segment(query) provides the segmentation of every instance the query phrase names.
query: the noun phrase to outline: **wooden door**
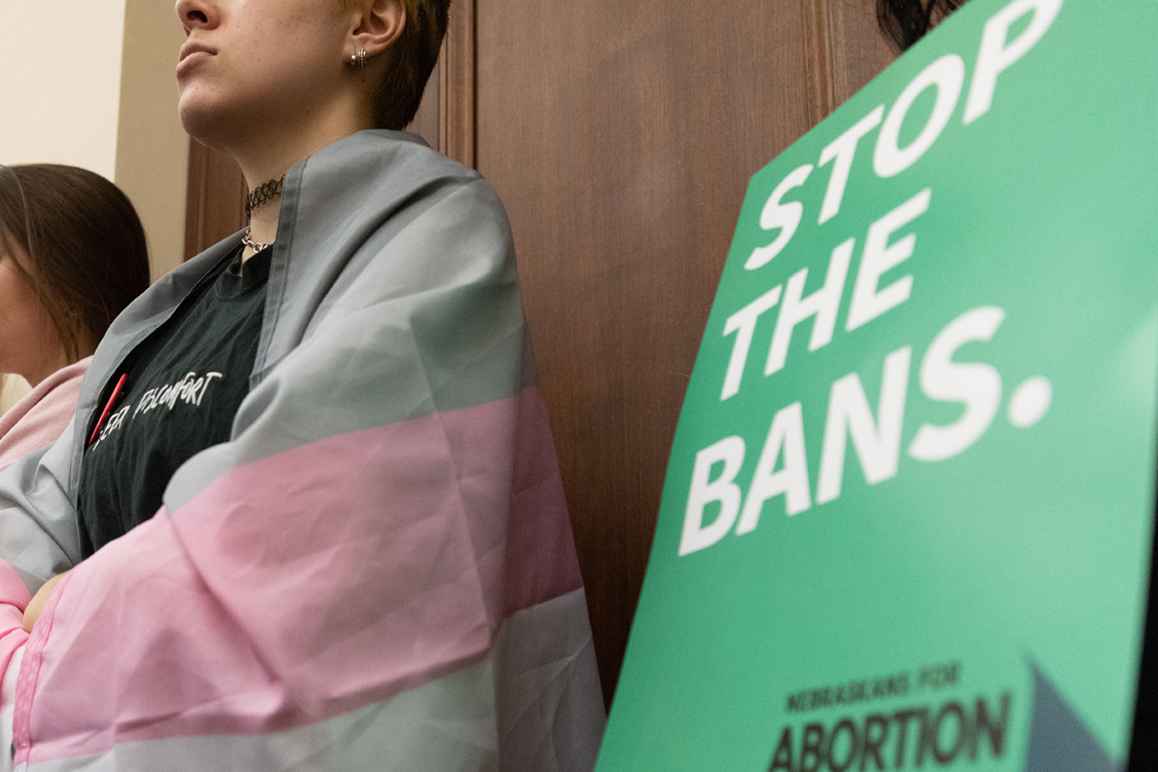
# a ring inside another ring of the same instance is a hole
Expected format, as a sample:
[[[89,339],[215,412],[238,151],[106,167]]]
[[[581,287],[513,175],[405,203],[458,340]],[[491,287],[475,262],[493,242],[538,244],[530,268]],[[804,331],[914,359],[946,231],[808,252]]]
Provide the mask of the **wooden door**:
[[[676,421],[749,177],[849,97],[889,62],[894,54],[877,29],[873,0],[732,0],[710,3],[664,0],[553,2],[538,0],[477,0],[477,166],[503,197],[512,219],[542,388],[549,407],[580,553],[606,697],[613,693],[645,567]]]
[[[539,0],[455,0],[446,48],[415,127],[441,151],[480,170],[499,190],[513,223],[541,386],[550,411],[582,564],[605,695],[612,697],[648,555],[670,445],[682,399],[749,177],[872,78],[894,55],[876,25],[875,0],[731,0],[711,4],[666,0],[554,2]],[[222,182],[222,197],[240,195]]]

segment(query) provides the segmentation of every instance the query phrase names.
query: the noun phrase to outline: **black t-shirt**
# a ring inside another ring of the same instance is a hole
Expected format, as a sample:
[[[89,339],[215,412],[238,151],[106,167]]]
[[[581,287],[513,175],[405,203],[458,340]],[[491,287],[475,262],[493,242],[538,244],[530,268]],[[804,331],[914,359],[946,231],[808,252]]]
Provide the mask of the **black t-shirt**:
[[[78,505],[85,557],[152,517],[162,505],[162,494],[174,472],[188,459],[205,448],[228,440],[238,407],[247,394],[263,319],[271,249],[267,249],[242,264],[240,249],[221,262],[167,323],[134,350],[123,367],[124,383],[93,441],[85,450],[80,478]],[[116,373],[103,394],[90,437],[122,373]]]

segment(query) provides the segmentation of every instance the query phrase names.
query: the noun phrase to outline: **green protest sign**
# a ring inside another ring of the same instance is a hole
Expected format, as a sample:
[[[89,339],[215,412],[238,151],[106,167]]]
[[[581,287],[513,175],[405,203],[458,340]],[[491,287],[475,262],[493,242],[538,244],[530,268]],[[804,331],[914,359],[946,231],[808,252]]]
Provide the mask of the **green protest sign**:
[[[975,0],[751,180],[675,436],[652,555],[600,760],[601,770],[764,770],[792,772],[935,769],[1093,771],[1119,769],[1129,750],[1152,539],[1158,387],[1158,71],[1151,38],[1158,25],[1158,3],[1100,0]]]

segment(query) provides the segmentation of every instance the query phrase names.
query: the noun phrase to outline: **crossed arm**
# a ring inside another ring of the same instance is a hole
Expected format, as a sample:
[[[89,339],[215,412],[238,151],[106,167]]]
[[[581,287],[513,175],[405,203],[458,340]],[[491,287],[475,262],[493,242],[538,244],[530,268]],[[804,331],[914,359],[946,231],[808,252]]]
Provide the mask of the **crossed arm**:
[[[67,571],[51,578],[42,585],[25,609],[23,619],[23,629],[29,634],[60,581],[67,575]]]

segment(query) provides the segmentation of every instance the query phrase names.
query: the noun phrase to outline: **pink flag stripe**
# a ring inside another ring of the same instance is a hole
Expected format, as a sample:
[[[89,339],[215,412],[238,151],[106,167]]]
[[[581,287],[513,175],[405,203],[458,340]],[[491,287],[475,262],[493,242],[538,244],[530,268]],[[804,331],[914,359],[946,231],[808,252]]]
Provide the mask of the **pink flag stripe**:
[[[18,608],[22,613],[31,599],[31,595],[19,574],[11,565],[4,561],[0,561],[0,605],[10,605]]]
[[[0,680],[2,680],[15,652],[27,642],[29,635],[23,630],[23,613],[32,598],[24,582],[14,568],[6,562],[0,560]]]
[[[81,383],[91,360],[91,356],[56,371],[42,381],[29,393],[0,417],[0,469],[26,456],[49,447],[66,429],[74,416]]]
[[[32,772],[109,772],[129,770],[188,772],[211,770],[363,770],[376,772],[465,769],[500,769],[515,772],[552,769],[581,771],[592,770],[603,724],[603,711],[583,590],[578,590],[506,617],[491,651],[451,673],[380,701],[316,723],[260,735],[179,736],[121,743],[98,754],[57,758],[32,765]],[[544,637],[543,629],[558,631],[558,636]]]
[[[164,511],[75,568],[34,632],[20,680],[31,697],[31,710],[16,712],[15,736],[31,738],[33,761],[98,753],[123,742],[174,736],[265,733],[316,722],[378,701],[477,659],[490,649],[503,616],[582,587],[546,418],[538,392],[532,388],[513,398],[321,440],[233,470],[172,514]]]

